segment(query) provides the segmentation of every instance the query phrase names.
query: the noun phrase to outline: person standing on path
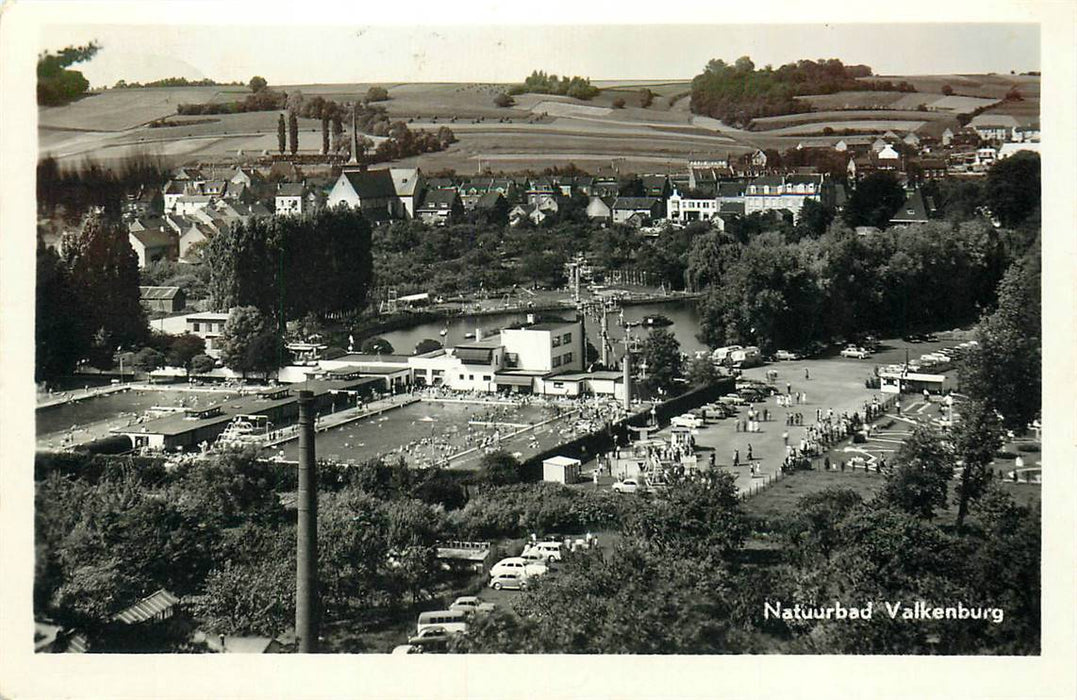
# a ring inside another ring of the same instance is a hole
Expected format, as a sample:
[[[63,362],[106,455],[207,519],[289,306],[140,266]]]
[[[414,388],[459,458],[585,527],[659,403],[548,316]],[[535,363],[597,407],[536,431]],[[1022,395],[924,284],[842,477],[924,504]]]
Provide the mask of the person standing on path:
[[[791,395],[791,383],[787,382],[787,395]]]
[[[739,467],[739,459],[740,461],[739,449],[735,449],[734,451],[733,462],[733,466],[735,467]]]
[[[810,380],[809,368],[805,368],[805,380],[808,381]]]
[[[750,462],[753,458],[753,449],[751,443],[748,443],[747,450],[747,458]]]
[[[782,433],[783,443],[787,446],[788,446],[788,442],[789,436],[788,430]]]

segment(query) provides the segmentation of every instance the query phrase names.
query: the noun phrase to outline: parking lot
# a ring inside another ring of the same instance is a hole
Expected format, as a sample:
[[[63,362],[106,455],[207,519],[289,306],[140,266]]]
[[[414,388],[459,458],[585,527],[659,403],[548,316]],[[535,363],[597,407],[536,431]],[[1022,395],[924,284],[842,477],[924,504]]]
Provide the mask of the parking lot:
[[[881,403],[894,396],[866,386],[867,380],[875,377],[875,371],[889,365],[919,360],[920,356],[957,345],[965,338],[910,342],[898,339],[882,341],[875,352],[863,359],[840,356],[841,346],[818,358],[773,362],[743,371],[742,378],[768,384],[784,395],[794,397],[788,407],[779,405],[776,395],[751,406],[758,414],[767,411],[769,420],[758,420],[758,432],[740,432],[737,423],[747,418],[747,406],[741,406],[737,416],[716,420],[709,419],[693,432],[703,465],[708,463],[712,452],[716,466],[735,474],[737,487],[743,492],[751,491],[777,476],[786,455],[786,444],[797,446],[820,416],[858,413],[863,416],[865,404],[877,400]],[[836,470],[844,460],[850,468],[854,460],[874,465],[880,458],[888,461],[917,422],[940,419],[940,403],[927,403],[917,394],[903,396],[901,417],[892,411],[877,423],[878,428],[867,442],[855,445],[845,440],[817,460],[817,467],[822,467],[824,457],[828,457]],[[787,426],[786,419],[789,414],[801,414],[801,424]],[[600,477],[600,487],[609,487],[616,479],[614,475]],[[952,382],[956,371],[926,368],[922,371],[945,373]],[[652,436],[668,440],[671,432],[668,427]],[[754,474],[748,460],[750,446],[751,460],[756,466]],[[734,467],[735,455],[740,465]]]

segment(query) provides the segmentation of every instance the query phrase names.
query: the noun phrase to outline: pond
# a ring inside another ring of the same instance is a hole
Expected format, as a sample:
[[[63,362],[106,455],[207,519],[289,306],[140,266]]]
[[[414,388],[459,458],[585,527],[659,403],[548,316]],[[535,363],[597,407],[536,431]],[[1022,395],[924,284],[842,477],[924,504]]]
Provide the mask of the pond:
[[[419,342],[425,339],[433,339],[451,346],[466,342],[465,334],[469,334],[481,329],[486,336],[498,329],[526,322],[527,312],[513,312],[503,314],[453,318],[445,321],[422,324],[411,328],[388,332],[382,335],[399,354],[412,354]],[[629,322],[637,322],[648,316],[664,315],[674,323],[667,327],[679,341],[682,351],[690,354],[707,348],[696,336],[699,330],[699,316],[695,301],[684,300],[673,302],[624,307],[624,319]],[[599,321],[588,316],[585,321],[585,328],[588,340],[599,348]],[[621,351],[616,344],[624,335],[616,316],[611,316],[608,322],[610,338],[615,342],[616,356],[620,356]],[[564,318],[571,318],[574,312],[568,309],[557,312],[546,312],[552,315],[559,315]],[[633,330],[635,337],[644,337],[649,331],[641,326]]]

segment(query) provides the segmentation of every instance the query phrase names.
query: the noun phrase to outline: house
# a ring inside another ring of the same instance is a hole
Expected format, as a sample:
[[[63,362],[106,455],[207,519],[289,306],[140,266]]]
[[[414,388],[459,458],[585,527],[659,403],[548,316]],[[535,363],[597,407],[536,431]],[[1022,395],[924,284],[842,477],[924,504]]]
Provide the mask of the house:
[[[1029,124],[1016,126],[1013,128],[1010,140],[1013,142],[1025,143],[1030,142],[1039,142],[1040,138],[1040,126],[1038,122],[1034,122]]]
[[[663,201],[655,197],[617,197],[612,206],[612,218],[614,223],[624,223],[635,214],[639,214],[641,218],[650,221],[663,217]]]
[[[954,136],[954,132],[950,128],[946,128],[942,133],[940,137],[940,140],[943,146],[948,146],[952,143]]]
[[[1014,128],[1019,126],[1017,119],[1012,115],[998,114],[979,114],[970,121],[969,125],[981,139],[986,141],[1005,142],[1009,140]]]
[[[759,212],[787,210],[793,213],[794,219],[798,218],[805,199],[810,199],[817,202],[822,201],[823,175],[766,175],[754,179],[749,182],[744,199],[744,211],[747,216]]]
[[[145,308],[150,311],[160,311],[170,313],[177,313],[186,307],[186,294],[180,287],[172,286],[140,286],[140,301]]]
[[[655,175],[643,175],[641,178],[643,196],[659,198],[665,200],[669,195],[671,191],[670,179],[665,175]]]
[[[881,151],[889,145],[887,141],[881,137],[873,141],[871,145],[871,150],[878,154]]]
[[[223,197],[230,184],[224,180],[216,180],[214,181],[206,181],[201,188],[201,194],[216,197]]]
[[[944,179],[947,175],[947,165],[945,160],[934,158],[926,158],[910,163],[910,169],[915,165],[919,168],[922,173],[922,177],[926,179]]]
[[[614,197],[606,197],[590,196],[586,210],[586,214],[589,220],[594,221],[603,221],[608,222],[612,221],[612,206],[616,198]]]
[[[125,212],[136,217],[143,217],[162,214],[165,206],[161,191],[153,187],[142,186],[138,192],[128,195],[125,207]]]
[[[162,621],[175,615],[180,599],[166,589],[160,589],[150,595],[139,600],[132,605],[122,610],[114,616],[113,620],[129,624],[137,624],[150,621]]]
[[[753,153],[751,155],[749,161],[752,167],[756,169],[761,169],[766,168],[768,161],[767,154],[762,150],[758,149]]]
[[[275,214],[280,215],[299,215],[303,213],[303,205],[305,190],[303,183],[279,183],[274,201],[275,210]]]
[[[909,131],[906,136],[901,140],[906,144],[914,148],[919,147],[921,141],[915,132]]]
[[[600,174],[594,178],[591,194],[595,196],[606,197],[612,196],[615,197],[619,195],[620,191],[620,184],[616,175],[608,174]]]
[[[187,187],[184,181],[174,179],[166,184],[163,194],[164,211],[170,212],[175,210],[176,203],[179,198],[187,194]]]
[[[205,341],[205,353],[215,358],[221,354],[218,346],[218,340],[224,329],[229,317],[229,313],[213,312],[204,312],[187,316],[185,320],[185,331],[201,338]]]
[[[526,219],[537,226],[542,224],[550,218],[550,214],[544,211],[539,207],[534,205],[521,203],[512,208],[508,214],[509,224],[513,226],[518,226]]]
[[[890,225],[903,225],[928,222],[927,206],[921,193],[918,189],[910,193],[902,206],[889,221]]]
[[[473,211],[489,222],[496,223],[503,223],[507,222],[508,205],[505,197],[500,191],[492,190],[480,196],[474,206]]]
[[[554,456],[543,461],[543,481],[556,483],[567,484],[576,483],[580,478],[580,473],[581,461],[577,459],[561,456]]]
[[[393,181],[395,195],[406,213],[404,218],[414,218],[416,209],[421,198],[424,189],[421,172],[416,168],[390,168],[389,171]]]
[[[997,155],[997,159],[1001,160],[1013,155],[1018,152],[1023,151],[1040,153],[1040,144],[1037,142],[1024,142],[1022,143],[1010,143],[1002,144],[999,149]]]
[[[716,217],[722,204],[716,197],[700,197],[682,196],[679,191],[674,190],[666,202],[667,217],[670,221],[679,222],[710,220]]]
[[[178,256],[178,239],[163,223],[161,227],[135,231],[130,231],[128,239],[138,258],[139,268],[143,268],[151,263],[163,260],[175,260]]]
[[[901,156],[895,148],[889,144],[887,144],[877,152],[876,157],[881,161],[899,161]]]
[[[974,165],[977,169],[985,170],[991,166],[997,159],[997,150],[991,147],[983,147],[976,150]]]
[[[217,233],[208,225],[196,222],[191,222],[189,227],[180,234],[179,239],[179,259],[187,261],[195,260],[200,256],[196,256],[194,247],[205,242],[210,238]]]
[[[206,208],[216,201],[215,197],[208,195],[194,195],[186,194],[176,199],[173,208],[166,210],[181,215],[187,215],[197,210]]]
[[[429,225],[435,225],[442,226],[454,223],[463,215],[463,208],[458,195],[454,189],[431,189],[426,191],[422,203],[416,210],[416,217]]]
[[[421,175],[417,169],[390,168],[375,170],[350,169],[343,171],[330,192],[327,201],[329,208],[341,204],[360,209],[370,220],[406,219],[414,216],[416,195],[421,192]]]

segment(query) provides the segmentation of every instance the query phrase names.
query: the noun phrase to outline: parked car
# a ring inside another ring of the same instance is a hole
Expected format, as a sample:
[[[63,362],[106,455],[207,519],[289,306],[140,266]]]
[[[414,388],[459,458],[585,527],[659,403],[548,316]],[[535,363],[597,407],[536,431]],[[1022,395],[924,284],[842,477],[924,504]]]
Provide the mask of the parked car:
[[[682,415],[676,416],[671,419],[670,423],[674,426],[684,427],[693,429],[697,429],[704,426],[704,422],[703,418],[687,413]]]
[[[558,541],[541,541],[529,546],[525,548],[523,556],[536,553],[542,556],[545,561],[550,562],[562,560],[562,542]]]
[[[422,645],[410,644],[401,644],[403,645],[398,645],[391,650],[391,655],[423,653]]]
[[[466,613],[487,612],[497,609],[495,604],[483,601],[478,596],[460,596],[449,607],[450,610],[461,610]]]
[[[547,567],[542,564],[537,564],[526,560],[520,557],[509,557],[501,560],[492,567],[490,571],[491,578],[509,573],[515,573],[525,578],[529,576],[537,575],[541,575],[547,572]]]
[[[491,578],[489,583],[489,587],[495,590],[500,590],[504,589],[511,590],[524,590],[527,586],[527,578],[517,573],[508,572],[500,574]]]
[[[797,360],[801,359],[801,355],[795,352],[782,349],[780,349],[774,352],[773,357],[774,361]]]
[[[625,493],[638,493],[642,488],[641,484],[636,479],[625,479],[615,482],[612,486],[612,490],[616,493],[622,494]]]
[[[737,406],[747,405],[747,401],[741,396],[735,393],[729,393],[717,399],[724,404],[731,404]]]
[[[870,354],[866,349],[856,346],[849,345],[839,353],[843,357],[858,359],[867,359]]]
[[[453,633],[442,627],[427,627],[417,634],[408,638],[408,644],[420,646],[429,645],[436,645],[438,646],[446,644]]]

